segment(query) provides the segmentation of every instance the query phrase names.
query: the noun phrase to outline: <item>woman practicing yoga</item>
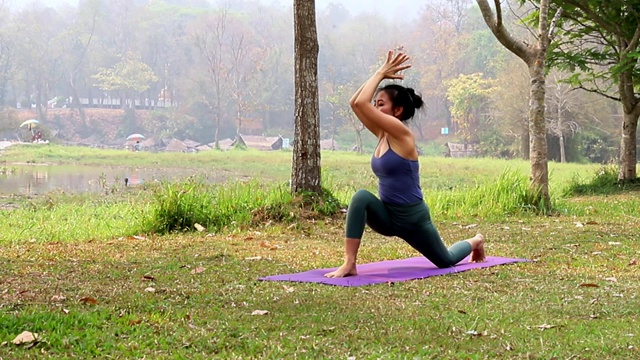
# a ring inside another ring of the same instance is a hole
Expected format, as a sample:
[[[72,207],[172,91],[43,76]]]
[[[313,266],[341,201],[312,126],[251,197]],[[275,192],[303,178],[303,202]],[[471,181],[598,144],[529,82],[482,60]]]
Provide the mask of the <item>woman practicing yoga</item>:
[[[480,262],[485,260],[483,235],[479,234],[472,238],[458,242],[447,249],[431,220],[429,210],[424,200],[420,185],[418,156],[413,133],[405,124],[423,104],[421,97],[412,89],[396,84],[390,84],[378,89],[379,84],[386,79],[404,79],[399,72],[412,66],[405,63],[410,59],[406,54],[389,51],[385,62],[356,92],[350,100],[350,104],[354,112],[363,125],[377,137],[379,141],[371,161],[372,170],[378,178],[379,199],[369,191],[360,190],[355,193],[348,208],[346,225],[345,256],[344,264],[334,271],[324,275],[331,278],[357,275],[356,262],[357,254],[364,231],[365,224],[375,231],[385,236],[396,236],[402,238],[439,268],[452,266],[471,254],[470,261]],[[374,104],[370,103],[375,95]]]

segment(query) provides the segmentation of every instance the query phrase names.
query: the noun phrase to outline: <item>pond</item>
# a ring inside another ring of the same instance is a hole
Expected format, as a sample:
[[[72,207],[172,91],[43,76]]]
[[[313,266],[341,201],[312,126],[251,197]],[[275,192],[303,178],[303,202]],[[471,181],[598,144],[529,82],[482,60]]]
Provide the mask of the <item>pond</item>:
[[[90,166],[78,165],[49,165],[21,164],[19,165],[0,165],[0,195],[16,194],[21,195],[34,195],[43,194],[54,191],[63,191],[68,193],[97,192],[115,186],[125,186],[125,182],[131,186],[158,180],[172,180],[196,174],[189,170],[167,169],[155,169],[151,168],[143,169],[120,167]],[[207,175],[207,179],[211,181],[225,181],[220,177]]]

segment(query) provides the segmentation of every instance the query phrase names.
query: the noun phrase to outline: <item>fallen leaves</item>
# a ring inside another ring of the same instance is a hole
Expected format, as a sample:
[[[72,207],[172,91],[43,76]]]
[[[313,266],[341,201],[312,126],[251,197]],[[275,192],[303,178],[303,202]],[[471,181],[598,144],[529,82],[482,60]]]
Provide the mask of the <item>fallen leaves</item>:
[[[545,330],[555,328],[560,326],[556,325],[552,325],[548,324],[544,323],[546,324],[538,325],[537,328],[541,330]]]
[[[51,297],[51,301],[54,302],[62,302],[66,300],[66,298],[65,296],[60,294],[61,295],[55,295]]]
[[[276,250],[281,248],[281,246],[276,244],[272,244],[266,241],[262,241],[260,244],[260,247],[269,249],[270,250]]]
[[[582,287],[592,287],[596,288],[600,286],[599,285],[592,283],[582,283],[577,286]]]
[[[198,274],[203,272],[207,269],[204,267],[200,267],[202,266],[198,267],[197,267],[191,271],[191,274]]]
[[[91,297],[84,297],[79,299],[79,302],[86,305],[97,305],[98,303],[98,302],[95,298]]]
[[[31,343],[37,341],[38,337],[38,334],[27,331],[23,331],[23,332],[13,339],[12,343],[16,345],[21,345]]]

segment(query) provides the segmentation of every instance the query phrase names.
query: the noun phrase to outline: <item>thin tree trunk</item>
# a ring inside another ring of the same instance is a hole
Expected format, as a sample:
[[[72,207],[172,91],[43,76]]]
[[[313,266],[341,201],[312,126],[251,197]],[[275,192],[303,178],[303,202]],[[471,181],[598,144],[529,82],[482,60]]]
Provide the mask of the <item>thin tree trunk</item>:
[[[357,153],[362,155],[363,151],[362,131],[362,130],[357,130],[356,133],[356,141]]]
[[[566,150],[565,139],[562,127],[563,121],[562,113],[562,109],[563,101],[558,101],[557,110],[557,117],[558,135],[559,139],[560,157],[560,163],[566,163]]]
[[[521,131],[522,129],[520,140],[520,152],[521,150],[520,156],[525,160],[529,160],[530,154],[530,138],[529,133],[528,122],[522,127]]]
[[[550,208],[550,198],[548,182],[548,168],[545,114],[545,76],[544,69],[552,30],[562,13],[559,9],[550,25],[548,21],[549,4],[550,0],[541,0],[539,6],[539,17],[538,38],[536,44],[530,44],[516,39],[503,27],[501,1],[494,1],[495,14],[487,0],[475,0],[480,8],[485,22],[499,42],[506,48],[519,57],[527,64],[531,81],[529,108],[529,120],[531,179],[531,187],[535,194],[534,205]]]
[[[86,114],[82,106],[77,89],[73,75],[72,74],[69,80],[69,84],[72,94],[72,102],[71,106],[77,108],[78,112],[81,122],[83,132],[87,130],[88,128],[86,120]]]
[[[291,181],[292,192],[296,193],[303,192],[321,193],[320,161],[319,124],[318,67],[318,54],[319,48],[317,36],[315,5],[315,0],[294,0],[294,50],[295,78],[295,123],[293,161]]]

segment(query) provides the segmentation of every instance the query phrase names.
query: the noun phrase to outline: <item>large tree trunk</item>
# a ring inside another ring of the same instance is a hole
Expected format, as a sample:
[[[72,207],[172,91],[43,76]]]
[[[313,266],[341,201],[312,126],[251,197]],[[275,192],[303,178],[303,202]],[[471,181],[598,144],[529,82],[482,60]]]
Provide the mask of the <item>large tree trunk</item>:
[[[621,102],[623,106],[624,114],[621,131],[620,164],[618,180],[623,181],[635,180],[637,176],[636,164],[637,162],[637,133],[638,119],[640,115],[640,101],[636,98],[633,83],[632,72],[626,71],[620,75],[619,89]]]
[[[295,123],[293,161],[291,183],[293,193],[304,192],[321,193],[320,164],[319,119],[318,74],[317,75],[318,53],[319,48],[317,37],[315,7],[315,0],[294,0],[294,46],[295,52],[294,56],[295,70]]]
[[[541,30],[538,41],[538,46],[529,62],[529,69],[531,80],[529,120],[531,137],[530,142],[531,147],[530,152],[531,176],[532,186],[537,193],[536,201],[542,202],[547,208],[550,204],[550,197],[548,183],[548,152],[546,136],[545,101],[546,87],[545,64],[546,60],[548,43],[548,33],[545,34],[546,20],[548,9],[541,4],[540,15]]]

